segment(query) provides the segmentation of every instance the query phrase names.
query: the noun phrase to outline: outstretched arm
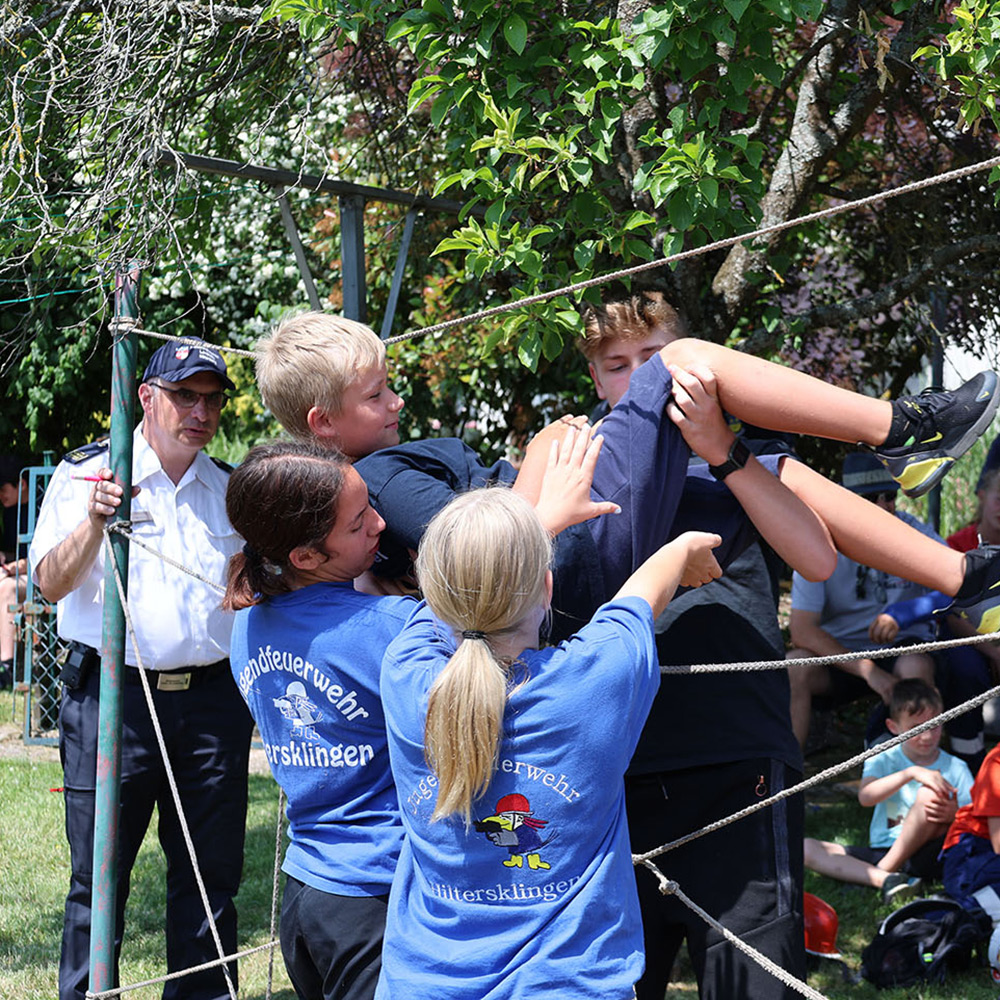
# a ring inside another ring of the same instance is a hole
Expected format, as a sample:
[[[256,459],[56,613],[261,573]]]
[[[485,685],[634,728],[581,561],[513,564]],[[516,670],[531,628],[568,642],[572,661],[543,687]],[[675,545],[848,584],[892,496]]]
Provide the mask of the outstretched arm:
[[[591,500],[591,487],[595,467],[603,442],[602,436],[591,437],[591,427],[585,423],[580,426],[568,425],[562,441],[554,440],[550,441],[546,466],[535,507],[542,523],[553,536],[570,526],[604,514],[620,514],[620,509],[616,503]]]
[[[783,560],[809,581],[826,580],[836,567],[836,551],[828,530],[820,517],[751,456],[744,468],[730,473],[725,482],[761,535]],[[670,370],[674,382],[673,399],[668,408],[668,414],[680,430],[691,449],[711,465],[723,465],[735,436],[725,422],[719,402],[714,375],[708,368],[698,367],[688,371],[672,366]]]
[[[722,541],[719,535],[704,532],[690,531],[685,532],[663,546],[646,559],[618,591],[614,598],[637,596],[647,601],[651,606],[654,618],[660,615],[671,599],[678,586],[697,587],[721,576],[722,572],[712,552]]]

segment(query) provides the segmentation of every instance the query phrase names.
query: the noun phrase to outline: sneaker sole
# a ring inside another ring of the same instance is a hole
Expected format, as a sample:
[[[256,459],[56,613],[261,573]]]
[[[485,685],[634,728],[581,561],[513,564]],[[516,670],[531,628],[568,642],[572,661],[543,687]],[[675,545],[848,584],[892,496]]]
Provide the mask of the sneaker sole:
[[[883,893],[883,902],[886,903],[905,900],[918,896],[923,891],[923,884],[919,880],[915,883],[901,883],[886,893]]]
[[[990,392],[990,399],[982,414],[949,451],[947,455],[915,463],[907,468],[897,480],[904,494],[909,497],[916,498],[922,496],[938,485],[948,472],[955,461],[963,455],[982,435],[991,424],[1000,404],[1000,395],[997,374],[988,370],[984,375],[984,384],[983,391]]]

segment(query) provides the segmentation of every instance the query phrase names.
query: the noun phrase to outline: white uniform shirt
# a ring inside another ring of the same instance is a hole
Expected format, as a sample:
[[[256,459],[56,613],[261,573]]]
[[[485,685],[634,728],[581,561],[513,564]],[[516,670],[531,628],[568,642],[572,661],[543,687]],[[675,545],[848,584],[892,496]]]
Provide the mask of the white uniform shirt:
[[[133,485],[142,488],[132,502],[131,520],[136,538],[224,587],[227,561],[243,544],[229,522],[224,508],[228,475],[200,451],[176,487],[163,470],[159,459],[141,434],[141,424],[133,434]],[[167,670],[213,663],[228,657],[233,616],[220,610],[221,593],[135,544],[129,547],[128,602],[145,668]],[[93,483],[73,479],[72,475],[92,475],[110,462],[106,450],[77,464],[61,462],[45,494],[28,556],[33,573],[46,554],[71,533],[87,515],[87,502]],[[104,546],[80,586],[57,603],[58,635],[101,649],[104,589]],[[126,632],[126,664],[138,665],[130,634]]]

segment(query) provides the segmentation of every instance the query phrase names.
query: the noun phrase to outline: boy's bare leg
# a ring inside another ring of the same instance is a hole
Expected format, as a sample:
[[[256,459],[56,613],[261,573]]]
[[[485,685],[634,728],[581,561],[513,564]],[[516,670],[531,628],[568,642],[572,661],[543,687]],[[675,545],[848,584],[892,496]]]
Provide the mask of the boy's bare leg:
[[[804,843],[804,863],[806,868],[835,879],[849,883],[880,888],[889,872],[858,858],[849,855],[843,846],[837,843],[821,841],[813,838],[805,838]]]
[[[780,480],[815,511],[826,524],[839,551],[855,561],[875,569],[891,573],[955,597],[963,581],[965,565],[964,555],[924,535],[866,499],[830,481],[796,460],[786,460],[781,467]]]
[[[892,418],[892,404],[888,401],[845,390],[798,371],[714,344],[690,338],[681,338],[667,345],[660,352],[665,364],[688,369],[701,365],[709,367],[716,376],[720,403],[726,411],[746,421],[769,429],[806,434],[847,442],[881,445],[889,434]]]
[[[923,786],[918,793],[917,800],[905,817],[899,835],[884,857],[879,861],[877,867],[888,873],[901,870],[906,861],[925,845],[935,838],[945,836],[949,823],[932,822],[927,816],[926,806],[935,793]]]

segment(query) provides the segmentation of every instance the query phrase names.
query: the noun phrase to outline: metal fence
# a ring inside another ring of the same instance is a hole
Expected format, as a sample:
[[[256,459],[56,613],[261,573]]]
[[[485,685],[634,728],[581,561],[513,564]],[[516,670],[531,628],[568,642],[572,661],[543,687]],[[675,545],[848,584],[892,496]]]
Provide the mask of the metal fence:
[[[58,743],[58,712],[60,695],[59,660],[61,649],[56,630],[56,607],[44,600],[33,583],[29,566],[24,601],[10,606],[14,616],[16,639],[14,654],[14,710],[16,714],[19,696],[23,698],[24,743],[53,744]],[[23,471],[21,487],[27,481],[27,530],[18,535],[18,544],[26,547],[34,533],[37,514],[44,491],[55,468],[52,464],[27,468]]]

